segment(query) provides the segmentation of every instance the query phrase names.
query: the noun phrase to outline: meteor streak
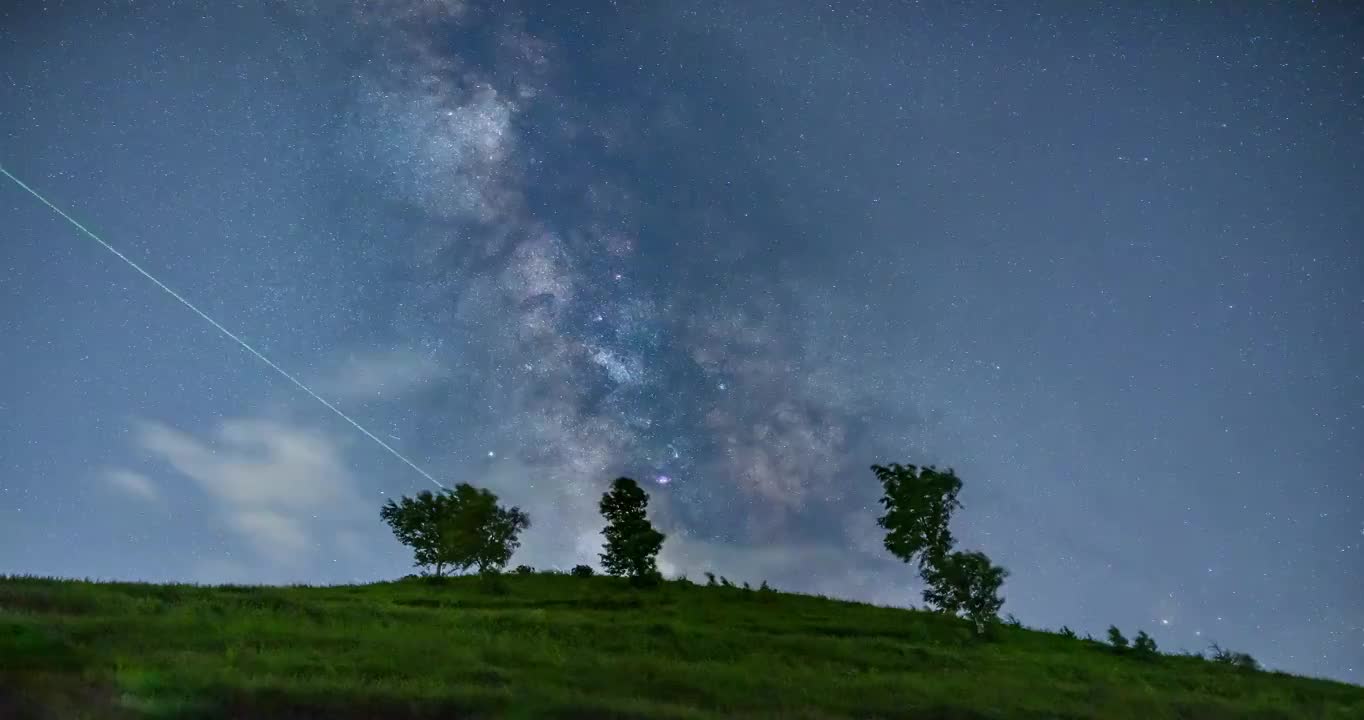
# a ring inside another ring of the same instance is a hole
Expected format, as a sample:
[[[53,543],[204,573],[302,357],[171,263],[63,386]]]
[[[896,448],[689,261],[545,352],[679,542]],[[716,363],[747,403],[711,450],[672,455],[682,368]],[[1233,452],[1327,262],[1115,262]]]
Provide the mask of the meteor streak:
[[[232,332],[206,314],[197,307],[87,228],[0,165],[0,172],[87,236],[99,244],[218,330],[334,413],[426,479],[443,489],[447,488],[427,472],[379,438],[338,408],[329,402]]]

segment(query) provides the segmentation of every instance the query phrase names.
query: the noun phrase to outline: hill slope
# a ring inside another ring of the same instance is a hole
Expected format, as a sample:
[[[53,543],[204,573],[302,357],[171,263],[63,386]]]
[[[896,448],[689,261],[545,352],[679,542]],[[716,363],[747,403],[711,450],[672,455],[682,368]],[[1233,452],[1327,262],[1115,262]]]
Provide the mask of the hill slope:
[[[102,583],[0,577],[0,718],[411,718],[464,717],[665,718],[1142,718],[1364,718],[1364,688],[1279,674],[1244,672],[1185,656],[1144,660],[1119,656],[1099,645],[1023,629],[1003,628],[997,642],[977,642],[964,624],[941,616],[802,596],[668,582],[655,590],[635,591],[615,579],[541,574],[507,577],[500,593],[470,577],[435,585],[417,580],[359,586],[270,588]]]

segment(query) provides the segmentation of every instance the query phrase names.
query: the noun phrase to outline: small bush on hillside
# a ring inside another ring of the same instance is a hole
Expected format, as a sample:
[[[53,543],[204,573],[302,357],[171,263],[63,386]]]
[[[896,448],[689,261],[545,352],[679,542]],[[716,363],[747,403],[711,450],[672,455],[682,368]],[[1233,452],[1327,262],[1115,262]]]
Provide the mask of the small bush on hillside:
[[[742,584],[742,588],[746,591],[751,591],[752,589],[750,585],[746,580]]]
[[[1067,626],[1061,626],[1063,627],[1059,630],[1059,634],[1066,638],[1071,639],[1076,639],[1076,633],[1071,629]]]
[[[1157,645],[1153,638],[1143,631],[1139,631],[1134,639],[1133,646],[1134,652],[1138,655],[1144,657],[1155,657],[1157,654]]]
[[[708,571],[704,573],[707,579],[707,586],[718,586],[716,575],[712,572]]]
[[[1017,617],[1010,613],[1007,616],[1006,620],[1006,624],[1014,628],[1022,628],[1023,626],[1022,622]]]
[[[1248,671],[1255,671],[1260,669],[1259,662],[1249,654],[1231,651],[1220,647],[1217,643],[1213,643],[1210,648],[1209,660],[1215,663],[1227,665]]]
[[[520,575],[529,575],[535,573],[534,568],[528,565],[521,564],[517,566],[514,571],[515,574]]]
[[[579,564],[574,567],[571,572],[571,575],[575,577],[592,577],[595,572],[592,567],[584,564]]]
[[[736,587],[725,577],[721,575],[720,580],[721,586],[728,588]]]
[[[758,589],[761,592],[774,592],[766,580],[763,580],[760,585]]]
[[[1107,632],[1109,644],[1116,650],[1126,650],[1129,646],[1129,641],[1116,626],[1110,626]]]

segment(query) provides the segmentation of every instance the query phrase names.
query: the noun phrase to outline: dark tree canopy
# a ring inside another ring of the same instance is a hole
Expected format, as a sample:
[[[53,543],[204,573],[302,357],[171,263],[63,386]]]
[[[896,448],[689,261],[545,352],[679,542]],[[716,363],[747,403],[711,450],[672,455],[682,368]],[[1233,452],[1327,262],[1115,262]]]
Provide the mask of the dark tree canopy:
[[[397,504],[391,499],[381,508],[380,517],[389,525],[399,542],[413,549],[415,566],[431,569],[436,577],[442,576],[446,566],[450,564],[449,553],[445,551],[446,543],[440,534],[444,519],[450,515],[453,496],[444,490],[438,494],[430,491],[421,491],[414,497],[404,496]]]
[[[970,618],[980,633],[996,621],[1004,600],[998,593],[1009,571],[993,564],[985,553],[954,551],[955,540],[949,528],[952,513],[961,507],[958,497],[962,483],[953,470],[940,471],[935,467],[894,464],[870,466],[884,490],[880,502],[887,512],[876,520],[886,532],[884,543],[888,551],[906,563],[917,562],[920,575],[925,583],[923,598],[927,603],[941,611]]]
[[[381,517],[392,529],[399,541],[413,549],[415,565],[431,568],[438,578],[448,568],[463,570],[474,567],[481,573],[498,572],[505,566],[520,543],[519,534],[530,526],[529,516],[517,507],[506,508],[498,505],[497,496],[486,490],[462,482],[453,489],[438,492],[422,491],[414,498],[404,496],[399,504],[390,499],[381,510]]]
[[[927,585],[923,594],[924,600],[941,611],[954,615],[963,615],[974,623],[978,632],[983,632],[987,625],[995,621],[1005,600],[998,593],[1008,572],[1005,568],[994,565],[984,553],[974,552],[954,552],[938,558],[928,565],[922,574]]]
[[[621,477],[612,482],[611,489],[601,497],[600,510],[607,523],[604,533],[606,541],[604,551],[600,556],[604,568],[608,574],[628,577],[638,582],[645,582],[658,578],[656,559],[666,535],[654,529],[647,517],[648,494],[631,478]]]
[[[906,563],[918,561],[921,571],[938,558],[948,555],[954,543],[949,524],[952,512],[961,506],[957,499],[962,483],[952,470],[940,471],[932,466],[924,468],[894,463],[887,466],[873,465],[871,469],[882,484],[884,493],[880,502],[887,512],[876,521],[887,531],[884,542],[887,550]]]

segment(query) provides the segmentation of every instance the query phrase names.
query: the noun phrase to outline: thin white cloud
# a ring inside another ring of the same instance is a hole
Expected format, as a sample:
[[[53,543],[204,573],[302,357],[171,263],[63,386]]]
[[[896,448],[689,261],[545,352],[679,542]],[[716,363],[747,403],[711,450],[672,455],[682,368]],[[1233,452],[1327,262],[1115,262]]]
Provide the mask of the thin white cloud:
[[[396,349],[379,352],[353,353],[347,357],[330,373],[315,383],[317,391],[325,396],[340,399],[374,399],[393,400],[447,377],[449,372],[430,356],[407,350]]]
[[[223,523],[238,534],[264,561],[273,566],[303,567],[320,546],[320,518],[326,519],[327,539],[333,537],[338,525],[367,518],[337,445],[326,435],[283,422],[259,419],[236,419],[223,422],[212,441],[205,441],[161,423],[143,422],[136,428],[139,445],[197,484],[216,503]]]
[[[105,478],[111,486],[127,494],[140,499],[150,501],[158,501],[160,497],[159,491],[149,478],[142,474],[126,470],[116,469],[105,472]]]
[[[278,511],[261,509],[240,509],[231,514],[231,521],[234,527],[255,546],[258,553],[264,556],[290,558],[299,557],[308,552],[310,543],[309,535],[296,518]]]

